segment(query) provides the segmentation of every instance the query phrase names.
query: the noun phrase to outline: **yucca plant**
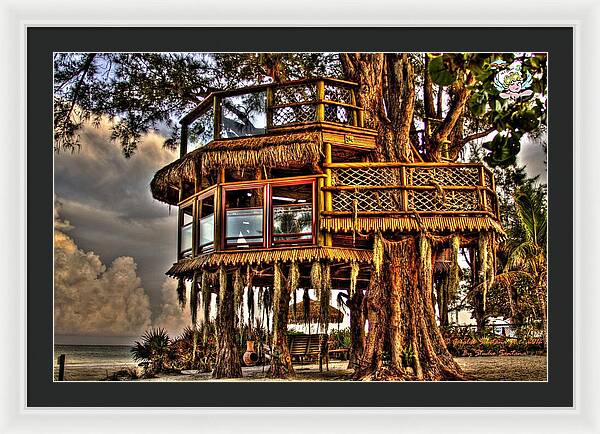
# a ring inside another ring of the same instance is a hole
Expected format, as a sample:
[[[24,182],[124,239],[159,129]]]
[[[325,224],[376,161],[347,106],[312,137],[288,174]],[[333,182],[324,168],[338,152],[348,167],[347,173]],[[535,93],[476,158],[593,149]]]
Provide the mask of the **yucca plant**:
[[[135,362],[147,362],[148,366],[147,370],[152,373],[161,372],[165,367],[169,356],[171,339],[163,328],[151,328],[145,332],[140,341],[135,341],[135,346],[131,348],[132,357]]]

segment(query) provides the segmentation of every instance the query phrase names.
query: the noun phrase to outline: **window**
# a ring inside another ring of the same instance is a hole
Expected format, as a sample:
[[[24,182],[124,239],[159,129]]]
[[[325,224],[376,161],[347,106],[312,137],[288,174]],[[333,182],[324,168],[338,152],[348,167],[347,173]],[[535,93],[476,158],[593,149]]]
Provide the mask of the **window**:
[[[198,116],[193,122],[188,125],[187,152],[192,151],[205,145],[214,139],[214,122],[213,109],[211,107]]]
[[[193,205],[191,204],[184,207],[180,208],[179,213],[179,224],[180,228],[179,241],[179,257],[185,257],[190,256],[192,252],[193,209]]]
[[[205,253],[214,250],[214,225],[215,217],[214,210],[215,212],[214,203],[214,192],[212,192],[207,195],[198,199],[199,219],[198,232],[199,230],[198,241],[198,246],[197,250],[198,254]]]
[[[263,216],[264,212],[263,208],[264,200],[264,186],[240,189],[224,189],[225,213],[225,248],[237,248],[260,247],[264,246],[264,220]]]
[[[222,98],[221,107],[222,111],[221,118],[221,125],[220,138],[231,138],[258,135],[266,133],[266,93],[264,91]]]
[[[313,237],[313,183],[306,184],[287,185],[281,186],[273,185],[271,190],[272,210],[272,243],[274,246],[286,244],[312,243]]]

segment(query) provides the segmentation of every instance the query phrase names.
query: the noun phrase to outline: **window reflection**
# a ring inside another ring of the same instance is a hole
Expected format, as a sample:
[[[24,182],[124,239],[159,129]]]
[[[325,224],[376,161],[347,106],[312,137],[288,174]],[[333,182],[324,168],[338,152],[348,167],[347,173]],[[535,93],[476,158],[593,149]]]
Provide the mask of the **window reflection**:
[[[258,188],[234,190],[227,190],[225,194],[225,239],[226,247],[239,247],[262,246],[264,242],[263,217],[263,204],[264,190],[262,186]]]
[[[199,215],[200,219],[198,229],[199,229],[198,246],[198,252],[203,253],[214,249],[214,194],[206,197],[199,199],[198,203],[199,209]]]
[[[231,138],[258,135],[266,132],[267,117],[266,114],[266,92],[257,92],[223,98],[221,102],[222,111],[221,118],[221,127],[220,138]]]
[[[192,249],[192,238],[193,216],[193,207],[194,206],[190,205],[180,209],[180,245],[179,252],[181,257],[183,257],[191,255]]]
[[[279,244],[305,242],[311,242],[313,229],[312,224],[313,217],[312,212],[312,203],[313,189],[312,184],[299,184],[301,185],[275,186],[272,189],[273,228],[273,245]]]
[[[187,152],[192,151],[205,145],[214,139],[214,112],[212,108],[210,108],[197,117],[188,127]]]

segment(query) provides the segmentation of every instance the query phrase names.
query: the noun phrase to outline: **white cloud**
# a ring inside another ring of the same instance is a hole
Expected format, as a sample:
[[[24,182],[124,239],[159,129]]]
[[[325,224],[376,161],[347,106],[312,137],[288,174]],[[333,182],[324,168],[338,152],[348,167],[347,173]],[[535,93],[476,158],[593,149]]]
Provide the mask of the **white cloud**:
[[[164,328],[171,337],[175,337],[179,335],[185,327],[191,325],[191,318],[189,306],[189,283],[186,285],[187,297],[188,302],[182,311],[178,303],[177,294],[177,280],[168,277],[163,283],[161,290],[161,309],[159,314],[154,322],[154,326]]]
[[[150,324],[151,317],[150,300],[141,285],[133,258],[124,256],[116,258],[108,268],[94,252],[81,250],[69,236],[55,229],[54,236],[55,261],[54,284],[54,309],[55,333],[65,335],[96,336],[139,336]]]

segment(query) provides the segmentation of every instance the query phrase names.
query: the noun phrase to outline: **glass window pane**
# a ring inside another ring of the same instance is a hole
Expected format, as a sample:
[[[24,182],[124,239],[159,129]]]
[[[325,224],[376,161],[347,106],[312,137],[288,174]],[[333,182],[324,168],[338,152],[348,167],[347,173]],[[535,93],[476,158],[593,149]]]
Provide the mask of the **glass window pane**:
[[[213,249],[214,239],[214,214],[205,217],[200,220],[200,233],[199,246],[202,251],[210,250]]]
[[[231,246],[238,245],[263,244],[263,212],[262,208],[248,208],[250,209],[227,210],[226,217],[226,228],[227,245]]]
[[[258,135],[266,133],[266,91],[251,93],[223,98],[221,104],[222,109],[221,120],[221,138],[231,138]]]
[[[188,126],[188,131],[187,150],[188,152],[201,147],[213,140],[214,136],[214,121],[213,110],[211,107],[204,112]]]
[[[272,190],[273,218],[273,240],[274,244],[287,241],[308,241],[312,240],[312,211],[313,191],[312,184],[303,184],[299,185],[282,186],[278,187],[274,186]]]
[[[263,205],[264,189],[261,187],[252,189],[230,190],[225,192],[226,219],[225,224],[225,229],[226,245],[232,247],[237,247],[253,245],[263,245]]]
[[[191,224],[189,225],[181,228],[181,245],[180,252],[182,253],[191,250],[192,246],[192,226]]]
[[[208,196],[199,201],[200,208],[199,239],[199,252],[211,251],[214,247],[214,196]]]

